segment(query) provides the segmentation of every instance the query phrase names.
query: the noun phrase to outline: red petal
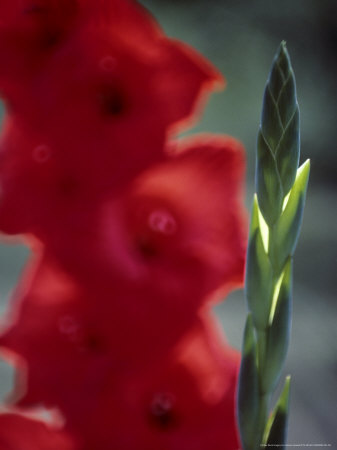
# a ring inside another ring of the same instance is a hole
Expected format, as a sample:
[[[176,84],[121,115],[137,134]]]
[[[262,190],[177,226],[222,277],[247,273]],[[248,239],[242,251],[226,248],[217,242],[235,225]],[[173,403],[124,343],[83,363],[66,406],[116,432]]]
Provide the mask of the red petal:
[[[233,138],[212,135],[185,139],[177,142],[170,149],[171,156],[166,162],[145,172],[136,181],[129,197],[129,227],[134,239],[147,239],[147,248],[152,247],[152,253],[156,252],[166,264],[171,262],[173,268],[179,268],[185,259],[184,274],[189,271],[188,260],[195,259],[204,267],[204,277],[211,283],[208,289],[212,290],[222,285],[227,290],[242,283],[246,240],[246,214],[243,202],[244,156],[242,145]],[[173,233],[159,232],[150,227],[151,212],[161,213],[161,224],[165,223],[165,217],[171,217],[177,226]],[[153,261],[157,266],[161,261],[160,257]]]
[[[21,90],[20,84],[29,82],[32,76],[38,72],[54,50],[66,37],[75,20],[77,9],[77,0],[35,0],[9,1],[5,0],[1,2],[0,9],[1,20],[0,25],[0,88],[3,93],[10,96]]]
[[[56,406],[72,411],[84,406],[87,400],[94,396],[101,382],[101,378],[106,377],[105,369],[114,363],[114,359],[101,337],[100,320],[89,319],[90,314],[85,296],[79,286],[69,277],[49,261],[38,266],[30,283],[31,273],[22,280],[21,297],[17,312],[12,306],[12,315],[15,321],[0,339],[0,345],[20,356],[25,363],[25,371],[19,368],[15,397],[24,396],[20,403],[27,405],[43,403],[47,406]],[[32,267],[28,272],[34,272]],[[28,379],[24,376],[27,372]]]
[[[102,284],[95,278],[79,283],[64,272],[51,259],[43,259],[30,282],[31,272],[22,282],[20,303],[17,311],[12,309],[12,315],[15,320],[7,331],[0,337],[0,345],[20,356],[25,363],[25,372],[20,369],[15,397],[24,396],[19,404],[32,405],[42,402],[48,406],[59,406],[64,412],[79,414],[81,410],[94,401],[102,383],[108,377],[116,381],[131,371],[138,370],[164,358],[186,329],[197,321],[194,304],[196,291],[191,292],[187,303],[188,307],[181,308],[182,297],[177,297],[172,305],[173,294],[160,286],[151,286],[150,280],[130,282],[130,279],[121,278],[112,272],[109,281]],[[180,317],[176,314],[182,309]]]
[[[48,427],[45,423],[30,419],[26,417],[14,414],[0,414],[0,442],[1,450],[74,450],[78,448],[66,433]]]
[[[68,425],[71,430],[83,438],[86,444],[85,449],[89,449],[96,443],[101,450],[116,448],[132,450],[181,449],[205,450],[205,448],[234,450],[239,448],[235,422],[235,391],[239,360],[239,355],[222,342],[214,331],[212,321],[205,325],[201,323],[190,331],[181,345],[173,351],[163,364],[150,366],[146,371],[128,374],[120,384],[109,383],[104,386],[96,407],[83,418],[85,422],[76,424],[70,416]]]

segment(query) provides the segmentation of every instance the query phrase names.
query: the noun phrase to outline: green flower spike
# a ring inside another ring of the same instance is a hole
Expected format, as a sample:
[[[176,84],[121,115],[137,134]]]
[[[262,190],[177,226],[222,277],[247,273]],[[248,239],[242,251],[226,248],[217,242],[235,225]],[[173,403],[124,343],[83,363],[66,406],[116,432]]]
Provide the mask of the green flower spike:
[[[292,271],[292,259],[298,239],[303,213],[310,167],[309,160],[298,169],[299,155],[299,111],[296,96],[295,80],[288,53],[284,42],[282,42],[273,62],[264,95],[261,122],[257,140],[256,193],[254,197],[247,254],[245,285],[245,294],[249,310],[243,341],[243,353],[240,372],[238,398],[238,421],[243,450],[255,450],[270,444],[285,445],[289,402],[289,392],[290,378],[286,379],[285,387],[273,411],[269,410],[271,397],[279,380],[288,349],[291,319]]]

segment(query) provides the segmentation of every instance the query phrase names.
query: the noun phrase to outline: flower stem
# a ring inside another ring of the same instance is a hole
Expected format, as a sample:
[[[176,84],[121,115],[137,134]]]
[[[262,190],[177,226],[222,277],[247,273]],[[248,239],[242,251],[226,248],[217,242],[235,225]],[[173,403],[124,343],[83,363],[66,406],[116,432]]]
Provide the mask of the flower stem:
[[[257,450],[263,443],[280,444],[285,442],[289,400],[289,379],[287,381],[276,408],[268,420],[270,400],[278,382],[286,356],[289,340],[291,317],[292,259],[298,239],[302,218],[310,166],[308,161],[298,169],[299,153],[299,113],[296,95],[295,81],[288,53],[283,41],[273,63],[265,91],[262,114],[257,146],[256,193],[254,199],[247,256],[245,283],[245,290],[249,311],[243,345],[244,351],[240,372],[238,399],[238,418],[243,450]],[[281,442],[270,442],[279,438]],[[245,401],[245,395],[249,401]]]

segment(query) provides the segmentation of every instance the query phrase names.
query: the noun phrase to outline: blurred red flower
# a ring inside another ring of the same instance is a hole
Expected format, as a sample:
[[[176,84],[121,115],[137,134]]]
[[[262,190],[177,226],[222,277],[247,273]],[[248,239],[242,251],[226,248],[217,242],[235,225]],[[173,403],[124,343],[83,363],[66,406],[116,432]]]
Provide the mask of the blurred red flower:
[[[69,348],[73,347],[72,355],[59,345],[59,366],[51,362],[57,355],[54,350],[57,339],[54,332],[54,343],[49,341],[44,344],[45,335],[41,335],[40,348],[40,366],[28,357],[28,397],[22,402],[25,406],[34,404],[33,397],[29,397],[30,389],[35,389],[35,404],[40,399],[56,398],[66,418],[65,428],[79,440],[81,450],[91,449],[107,450],[113,448],[129,450],[144,448],[144,450],[189,448],[194,450],[205,449],[209,444],[213,450],[224,448],[231,450],[239,448],[235,422],[235,389],[240,355],[226,345],[216,329],[213,317],[202,316],[180,341],[165,357],[134,370],[123,369],[123,376],[117,377],[122,368],[114,366],[110,354],[110,365],[106,348],[95,346],[85,348],[78,329],[69,316],[63,318],[63,337]],[[31,341],[25,346],[32,351],[33,346]],[[51,348],[49,358],[43,348]],[[91,349],[91,364],[88,354]],[[30,369],[33,381],[31,386]],[[48,366],[51,373],[45,371]]]
[[[108,378],[96,400],[98,404],[85,414],[72,416],[66,426],[83,441],[83,449],[98,448],[104,450],[115,448],[131,450],[142,449],[147,450],[166,449],[170,450],[186,448],[193,450],[201,450],[207,448],[233,450],[239,448],[235,422],[235,388],[239,359],[239,355],[224,344],[219,344],[219,337],[215,331],[213,320],[210,324],[205,319],[192,328],[178,346],[174,348],[164,363],[154,364],[137,373],[128,373],[119,384],[111,383]],[[75,422],[79,419],[84,421]]]
[[[183,44],[167,38],[153,20],[139,5],[123,0],[95,3],[83,1],[75,7],[64,8],[64,0],[46,1],[40,5],[26,0],[27,6],[17,2],[10,2],[11,21],[0,24],[0,60],[19,62],[21,57],[28,58],[26,45],[32,46],[31,52],[37,52],[35,39],[40,26],[49,28],[49,20],[59,21],[59,27],[67,26],[63,15],[75,15],[74,24],[68,31],[67,38],[51,47],[33,74],[24,73],[33,70],[31,62],[24,61],[21,71],[15,66],[13,72],[22,78],[15,84],[7,63],[0,72],[0,87],[7,102],[9,112],[0,144],[2,199],[0,207],[0,228],[9,233],[32,232],[57,220],[59,214],[65,214],[79,204],[119,191],[138,173],[164,157],[163,148],[167,135],[180,130],[183,121],[185,128],[195,114],[205,93],[223,82],[220,74],[198,54]],[[7,81],[12,85],[11,90],[5,87]],[[14,35],[13,40],[7,37],[6,32]],[[1,89],[2,78],[5,84]],[[55,8],[60,16],[54,14]]]
[[[172,450],[237,449],[234,398],[239,355],[225,343],[209,310],[213,303],[242,283],[246,237],[246,218],[242,200],[244,158],[242,145],[232,137],[204,135],[173,141],[173,137],[188,126],[198,113],[206,93],[224,82],[218,72],[198,54],[180,42],[167,38],[151,16],[136,2],[125,0],[4,0],[0,5],[0,85],[7,109],[0,144],[0,178],[1,182],[0,229],[10,234],[23,233],[31,240],[33,253],[10,310],[11,321],[0,338],[2,350],[16,356],[18,371],[12,400],[22,407],[41,405],[58,408],[64,417],[64,429],[78,441],[76,450]],[[75,449],[64,432],[49,429],[45,424],[14,415],[1,415],[0,420],[0,443],[17,450],[52,450],[54,441],[59,450]],[[18,437],[11,431],[17,423]]]
[[[221,289],[221,295],[242,284],[245,240],[245,215],[240,203],[244,165],[242,147],[235,139],[204,136],[192,141],[188,139],[172,146],[171,157],[167,162],[151,169],[136,180],[127,193],[115,204],[107,203],[102,207],[95,222],[84,225],[78,234],[79,225],[72,229],[66,224],[52,234],[42,259],[32,264],[22,282],[18,314],[12,328],[2,338],[1,343],[23,356],[28,364],[28,395],[37,401],[51,396],[50,404],[57,403],[63,397],[70,401],[75,385],[81,398],[77,374],[83,372],[99,376],[96,366],[113,366],[117,377],[119,370],[134,370],[165,355],[189,328],[198,321],[198,313],[214,290]],[[94,383],[86,380],[85,385]]]

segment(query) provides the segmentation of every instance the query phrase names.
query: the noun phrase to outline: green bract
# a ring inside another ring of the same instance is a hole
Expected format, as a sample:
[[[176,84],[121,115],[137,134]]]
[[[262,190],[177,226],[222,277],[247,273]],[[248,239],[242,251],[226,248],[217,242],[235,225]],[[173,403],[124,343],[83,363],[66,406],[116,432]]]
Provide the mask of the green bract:
[[[264,441],[269,446],[273,446],[276,444],[279,448],[286,444],[286,434],[288,417],[289,403],[290,381],[289,375],[286,379],[284,387],[276,406],[267,424],[266,430],[267,432]]]
[[[284,445],[286,441],[286,431],[289,397],[289,378],[269,421],[268,419],[270,398],[279,380],[287,352],[289,341],[291,318],[292,270],[292,259],[300,232],[310,167],[309,160],[298,169],[299,155],[299,111],[296,96],[295,80],[288,53],[284,42],[282,42],[274,60],[265,90],[261,121],[257,142],[256,191],[253,204],[246,264],[245,291],[249,312],[244,335],[242,360],[239,380],[238,403],[238,420],[243,449],[248,450],[260,449],[261,445],[273,444]]]

